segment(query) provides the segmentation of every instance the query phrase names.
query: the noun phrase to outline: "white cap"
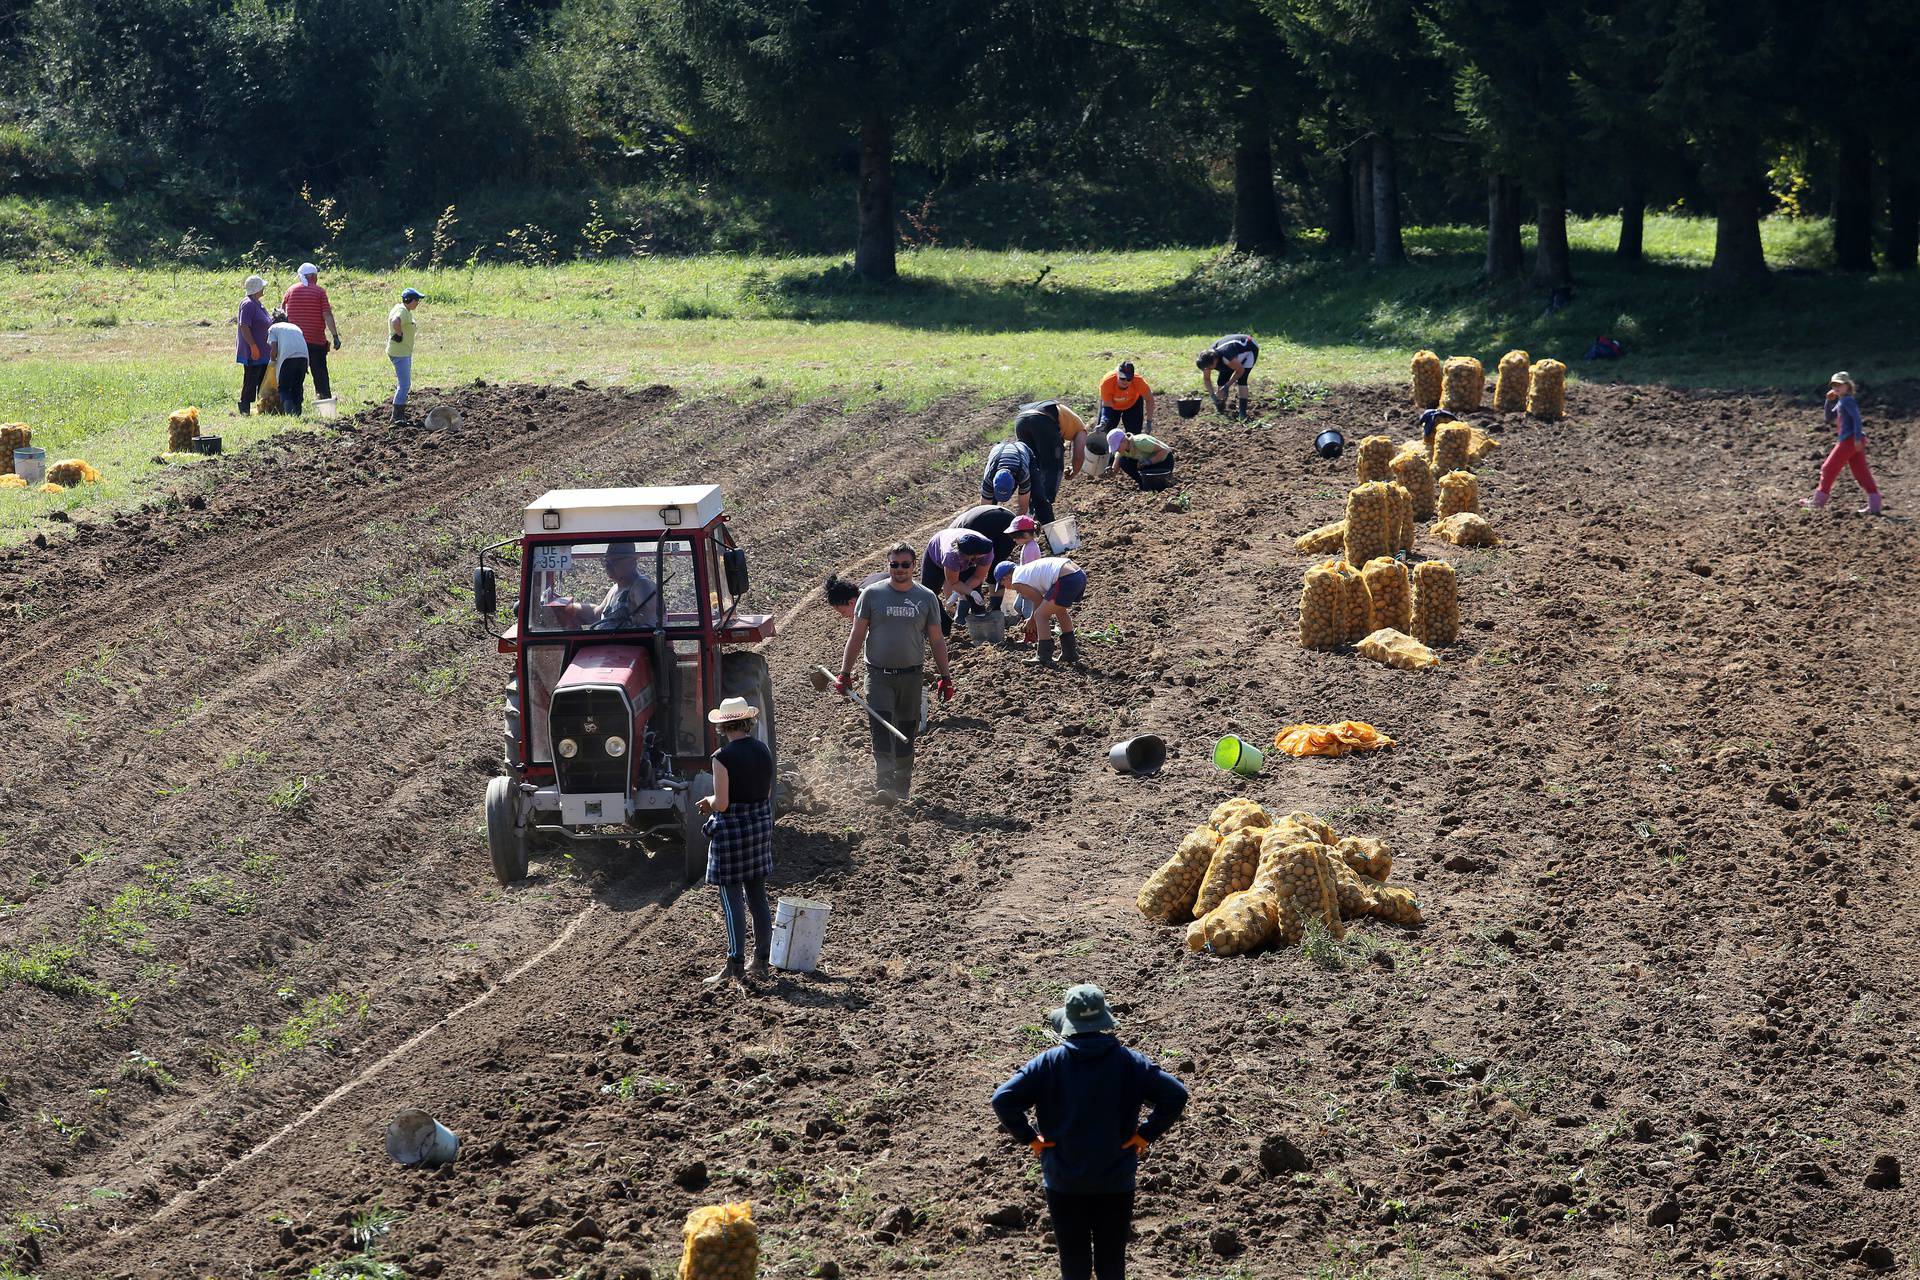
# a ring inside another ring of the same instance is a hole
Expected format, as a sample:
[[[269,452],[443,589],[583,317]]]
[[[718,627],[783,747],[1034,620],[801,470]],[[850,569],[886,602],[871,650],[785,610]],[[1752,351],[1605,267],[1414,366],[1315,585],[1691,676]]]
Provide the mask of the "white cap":
[[[303,278],[311,278],[317,276],[317,267],[310,262],[301,264],[297,270],[297,275]]]
[[[245,295],[251,297],[261,293],[266,289],[266,283],[263,278],[257,275],[250,275],[246,280],[244,286]]]
[[[1830,379],[1830,385],[1834,383],[1844,383],[1850,387],[1855,385],[1854,381],[1851,375],[1844,371],[1834,373]]]

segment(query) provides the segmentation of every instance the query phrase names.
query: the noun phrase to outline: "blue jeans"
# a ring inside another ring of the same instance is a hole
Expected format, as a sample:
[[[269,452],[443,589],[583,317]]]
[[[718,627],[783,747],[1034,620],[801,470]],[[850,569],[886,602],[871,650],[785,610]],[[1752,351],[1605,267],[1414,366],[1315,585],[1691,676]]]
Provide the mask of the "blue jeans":
[[[771,919],[764,879],[757,878],[743,883],[720,884],[727,935],[729,960],[743,962],[745,955],[747,912],[751,910],[757,955],[763,955],[771,941]]]
[[[397,382],[397,387],[392,403],[397,407],[404,406],[407,401],[411,380],[412,355],[389,357],[395,369]]]

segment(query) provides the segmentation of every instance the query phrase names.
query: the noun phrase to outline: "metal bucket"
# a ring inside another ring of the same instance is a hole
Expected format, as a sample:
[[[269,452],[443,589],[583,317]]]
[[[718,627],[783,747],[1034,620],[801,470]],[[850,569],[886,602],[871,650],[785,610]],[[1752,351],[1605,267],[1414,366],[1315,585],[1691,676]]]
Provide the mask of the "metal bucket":
[[[13,473],[30,487],[37,486],[45,481],[47,462],[46,449],[34,446],[24,446],[13,449]]]
[[[415,1108],[407,1108],[398,1113],[388,1128],[385,1146],[389,1157],[403,1165],[436,1166],[450,1163],[458,1156],[459,1138],[425,1111]]]
[[[1117,771],[1124,774],[1146,775],[1157,772],[1164,765],[1167,754],[1165,740],[1157,735],[1147,734],[1114,744],[1109,750],[1109,763]]]
[[[810,973],[816,966],[823,946],[830,905],[806,900],[781,898],[777,904],[773,924],[769,962],[775,967],[793,972]]]
[[[1077,519],[1072,516],[1062,516],[1054,521],[1042,525],[1041,529],[1053,554],[1058,555],[1080,548],[1082,544],[1077,532]]]

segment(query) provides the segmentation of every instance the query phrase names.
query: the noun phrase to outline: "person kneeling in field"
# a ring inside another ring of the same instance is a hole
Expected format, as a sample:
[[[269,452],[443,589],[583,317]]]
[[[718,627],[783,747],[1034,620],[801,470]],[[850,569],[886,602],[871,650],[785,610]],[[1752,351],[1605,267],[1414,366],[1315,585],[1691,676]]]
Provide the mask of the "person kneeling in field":
[[[1143,434],[1131,434],[1120,428],[1115,428],[1107,436],[1109,455],[1108,473],[1118,469],[1125,472],[1142,489],[1150,490],[1164,488],[1170,481],[1174,464],[1173,449],[1154,436]]]
[[[1068,663],[1077,663],[1080,657],[1070,609],[1084,598],[1087,582],[1086,572],[1065,556],[1048,556],[1017,566],[1010,561],[1002,561],[994,567],[994,581],[1015,593],[1020,612],[1031,616],[1037,638],[1037,652],[1029,662],[1044,666],[1054,665],[1053,627],[1058,626],[1061,652]]]

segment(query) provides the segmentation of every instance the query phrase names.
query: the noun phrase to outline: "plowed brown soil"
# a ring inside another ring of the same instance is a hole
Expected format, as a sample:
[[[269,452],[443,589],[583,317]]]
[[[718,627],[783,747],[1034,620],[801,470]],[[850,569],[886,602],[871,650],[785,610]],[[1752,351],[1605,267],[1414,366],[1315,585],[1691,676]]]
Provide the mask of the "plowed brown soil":
[[[1133,1273],[1148,1277],[1411,1275],[1815,1275],[1917,1263],[1911,1190],[1867,1186],[1877,1155],[1913,1170],[1920,754],[1913,730],[1920,596],[1910,581],[1913,393],[1866,403],[1873,458],[1895,514],[1880,520],[1796,509],[1825,439],[1814,407],[1781,398],[1576,387],[1565,424],[1487,419],[1504,445],[1482,468],[1482,505],[1504,542],[1489,552],[1420,544],[1461,572],[1462,640],[1425,674],[1297,647],[1298,534],[1337,517],[1352,467],[1310,455],[1316,429],[1409,431],[1398,396],[1364,389],[1248,427],[1174,421],[1183,497],[1070,481],[1090,573],[1081,670],[1035,671],[1016,652],[957,646],[960,699],[934,715],[911,812],[867,809],[865,733],[854,711],[812,694],[803,672],[836,656],[845,624],[804,594],[824,575],[971,502],[980,437],[1008,407],[738,409],[650,391],[475,389],[452,397],[465,422],[439,434],[361,420],[334,437],[298,436],[189,474],[154,508],[0,555],[0,944],[40,968],[0,990],[0,1181],[16,1271],[53,1278],[302,1276],[359,1252],[357,1225],[406,1276],[670,1276],[686,1211],[723,1198],[752,1200],[768,1275],[1044,1276],[1053,1265],[1032,1161],[996,1134],[986,1095],[1040,1044],[1039,1019],[1068,982],[1096,980],[1119,1001],[1125,1037],[1187,1080],[1194,1104],[1145,1166]],[[487,872],[478,798],[497,765],[503,663],[464,599],[475,547],[513,531],[523,502],[549,486],[719,481],[755,565],[754,603],[788,618],[772,650],[784,760],[803,771],[809,803],[780,822],[778,890],[834,904],[823,969],[750,996],[702,988],[722,948],[715,896],[632,854],[538,860],[529,882],[501,891]],[[1342,949],[1214,961],[1137,916],[1135,888],[1214,802],[1239,792],[1390,841],[1427,914],[1413,930],[1359,921]],[[1212,737],[1346,717],[1374,722],[1401,745],[1340,761],[1271,760],[1244,784],[1207,762]],[[395,1168],[380,1149],[386,1121],[408,1104],[431,1110],[465,1140],[458,1164],[431,1174]],[[1108,743],[1150,729],[1174,745],[1161,776],[1123,779],[1104,765]]]

